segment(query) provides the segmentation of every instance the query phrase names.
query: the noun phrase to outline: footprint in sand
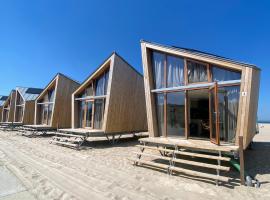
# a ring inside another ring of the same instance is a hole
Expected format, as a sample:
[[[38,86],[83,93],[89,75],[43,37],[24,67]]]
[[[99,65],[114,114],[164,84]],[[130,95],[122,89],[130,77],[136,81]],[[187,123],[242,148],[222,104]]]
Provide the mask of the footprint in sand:
[[[137,175],[135,177],[136,180],[143,181],[145,178],[141,176]]]

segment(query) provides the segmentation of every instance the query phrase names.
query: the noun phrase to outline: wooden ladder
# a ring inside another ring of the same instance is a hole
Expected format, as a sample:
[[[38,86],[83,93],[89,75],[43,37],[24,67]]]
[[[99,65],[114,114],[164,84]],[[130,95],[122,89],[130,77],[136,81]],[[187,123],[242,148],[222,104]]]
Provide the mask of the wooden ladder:
[[[230,169],[230,167],[220,165],[222,161],[226,162],[230,161],[230,158],[222,156],[221,152],[217,151],[215,155],[209,153],[197,151],[193,149],[191,151],[187,149],[181,149],[177,146],[174,147],[174,149],[160,146],[149,146],[145,143],[140,145],[136,145],[140,151],[138,152],[132,152],[137,155],[135,159],[131,159],[135,165],[139,165],[141,166],[146,165],[155,167],[163,169],[167,171],[170,176],[174,172],[183,173],[183,174],[205,178],[215,180],[217,185],[219,184],[219,181],[224,182],[228,182],[230,178],[220,175],[220,172],[223,171],[228,172]],[[203,168],[209,169],[214,170],[216,174],[207,173],[198,171],[196,171]],[[205,162],[199,161],[189,160],[192,158],[203,158]],[[167,164],[157,163],[154,159],[159,159],[167,162]],[[196,167],[196,170],[187,169],[183,166],[189,166]],[[218,164],[210,164],[209,161],[212,160],[216,160]],[[153,160],[149,161],[150,160],[141,159],[144,157],[152,158]],[[152,153],[154,151],[160,152],[160,155]],[[147,150],[153,150],[149,153],[144,152]],[[177,165],[181,164],[180,167]]]

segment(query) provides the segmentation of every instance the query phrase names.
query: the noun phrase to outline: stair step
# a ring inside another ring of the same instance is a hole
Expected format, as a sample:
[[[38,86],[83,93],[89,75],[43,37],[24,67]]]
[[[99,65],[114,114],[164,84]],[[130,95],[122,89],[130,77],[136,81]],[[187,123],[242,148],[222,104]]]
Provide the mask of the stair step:
[[[76,144],[71,143],[67,142],[63,142],[52,140],[51,142],[55,144],[59,144],[73,147],[78,147],[78,145]]]
[[[60,132],[56,133],[56,135],[60,136],[73,137],[79,137],[83,138],[85,136],[72,134],[66,133],[58,133]]]
[[[202,154],[198,153],[194,153],[190,152],[180,151],[168,149],[163,148],[159,147],[155,147],[140,145],[136,145],[137,147],[149,149],[153,150],[164,151],[170,153],[174,153],[179,155],[194,156],[192,157],[204,158],[218,160],[225,161],[229,161],[232,159],[228,157],[223,157],[211,155]]]
[[[61,141],[62,140],[76,143],[77,142],[81,142],[85,140],[82,138],[74,138],[62,137],[54,136],[52,139],[52,141]]]
[[[229,178],[227,177],[210,174],[205,173],[191,170],[187,169],[185,169],[177,167],[170,167],[169,165],[157,163],[151,161],[147,161],[139,159],[130,159],[130,160],[139,164],[143,164],[160,168],[167,170],[169,169],[175,172],[179,172],[185,174],[195,176],[206,178],[220,181],[224,182],[228,182],[229,180]]]
[[[174,158],[170,157],[166,157],[152,154],[137,152],[132,152],[138,155],[153,157],[154,157],[165,160],[170,161],[172,161],[178,163],[189,165],[201,167],[213,169],[216,169],[225,171],[229,171],[230,169],[230,167],[222,166],[211,164],[201,162],[193,161],[182,159]]]

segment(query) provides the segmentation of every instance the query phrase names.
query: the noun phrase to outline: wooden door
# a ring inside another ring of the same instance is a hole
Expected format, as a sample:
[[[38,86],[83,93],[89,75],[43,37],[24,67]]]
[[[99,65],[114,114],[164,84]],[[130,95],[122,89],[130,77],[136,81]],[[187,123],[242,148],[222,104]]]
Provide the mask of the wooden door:
[[[214,85],[209,88],[209,111],[210,129],[210,141],[215,144],[219,145],[220,143],[219,124],[219,119],[218,96],[218,86],[216,82]]]

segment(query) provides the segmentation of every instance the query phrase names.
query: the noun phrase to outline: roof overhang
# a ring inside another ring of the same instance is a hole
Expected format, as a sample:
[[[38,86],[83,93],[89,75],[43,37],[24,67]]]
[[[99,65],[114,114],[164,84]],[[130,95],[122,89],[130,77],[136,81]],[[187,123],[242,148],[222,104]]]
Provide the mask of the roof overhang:
[[[237,70],[241,70],[245,67],[256,68],[254,69],[260,70],[259,68],[254,65],[240,62],[229,59],[224,58],[220,56],[214,56],[213,54],[201,53],[197,51],[192,52],[182,48],[173,47],[159,44],[146,41],[142,40],[141,43],[141,47],[143,48],[150,49],[167,53],[178,56],[196,60],[209,63],[212,64],[221,66],[226,67]]]

